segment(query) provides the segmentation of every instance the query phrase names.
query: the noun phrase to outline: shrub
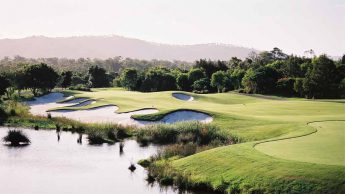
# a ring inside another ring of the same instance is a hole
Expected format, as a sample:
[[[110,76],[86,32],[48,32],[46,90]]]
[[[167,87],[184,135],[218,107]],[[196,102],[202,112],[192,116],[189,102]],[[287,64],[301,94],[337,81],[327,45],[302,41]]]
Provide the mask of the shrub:
[[[89,144],[93,145],[97,145],[105,143],[113,143],[113,142],[106,139],[105,139],[103,134],[99,131],[93,131],[88,134],[88,138]]]
[[[160,179],[159,183],[162,185],[173,185],[173,178],[168,176],[166,177],[164,177]]]
[[[295,94],[294,90],[295,80],[294,78],[281,78],[276,82],[276,86],[278,94],[280,95],[289,96],[293,96]]]
[[[149,167],[149,166],[151,163],[151,161],[147,159],[141,159],[143,160],[139,160],[138,163],[139,165],[145,168]]]
[[[146,126],[142,128],[137,131],[137,141],[141,143],[146,142],[150,142],[160,144],[164,144],[181,143],[183,144],[189,142],[193,142],[199,145],[206,145],[214,140],[218,140],[224,144],[233,142],[233,140],[223,133],[221,133],[218,127],[214,125],[210,124],[205,124],[198,122],[181,122],[174,124],[158,124]]]
[[[74,90],[85,91],[91,91],[90,87],[86,86],[88,85],[79,84],[74,86],[69,87],[70,90]]]
[[[9,130],[8,133],[3,139],[4,142],[9,142],[11,146],[15,146],[26,145],[30,143],[30,141],[28,137],[21,131],[17,130]]]

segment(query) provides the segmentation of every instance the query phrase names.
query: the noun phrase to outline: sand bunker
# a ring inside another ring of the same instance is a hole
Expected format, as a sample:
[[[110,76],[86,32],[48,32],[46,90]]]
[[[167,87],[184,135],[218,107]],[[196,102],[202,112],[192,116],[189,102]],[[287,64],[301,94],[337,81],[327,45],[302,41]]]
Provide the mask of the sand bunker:
[[[71,97],[73,98],[68,97],[64,99],[66,101],[60,102],[57,103],[66,104],[66,103],[69,104],[73,104],[82,102],[88,100],[87,98],[77,98]]]
[[[213,119],[210,115],[203,113],[195,111],[187,110],[182,110],[180,111],[176,111],[165,116],[161,121],[161,122],[166,123],[171,123],[187,121],[199,121],[205,123],[209,123],[213,121]]]
[[[96,103],[96,101],[94,100],[86,100],[84,101],[74,105],[68,106],[71,107],[81,107]]]
[[[59,110],[49,111],[50,115],[54,117],[64,117],[82,122],[89,123],[113,123],[125,125],[131,125],[140,127],[148,124],[163,123],[172,123],[186,121],[199,121],[204,123],[208,123],[212,121],[212,117],[204,113],[188,110],[175,111],[165,116],[162,120],[153,122],[136,120],[131,118],[132,115],[149,114],[156,113],[159,111],[156,109],[144,109],[123,113],[116,113],[118,107],[114,105],[109,105],[83,110]],[[68,101],[61,103],[58,102],[67,99],[60,93],[52,93],[50,94],[36,98],[36,100],[27,102],[30,107],[30,111],[33,115],[37,115],[46,116],[49,110],[54,108],[73,107],[77,107],[86,106],[90,104],[97,102],[93,100],[88,100],[85,98],[79,98]]]
[[[194,99],[195,98],[191,96],[186,94],[180,93],[172,93],[172,96],[177,99],[185,101],[193,101]]]
[[[142,126],[143,124],[131,118],[132,115],[145,114],[150,114],[158,112],[158,110],[154,109],[146,109],[124,113],[115,113],[118,109],[118,107],[113,105],[107,105],[109,106],[105,106],[83,110],[60,110],[50,111],[51,115],[57,117],[64,117],[86,123],[115,123],[125,125],[129,125]]]

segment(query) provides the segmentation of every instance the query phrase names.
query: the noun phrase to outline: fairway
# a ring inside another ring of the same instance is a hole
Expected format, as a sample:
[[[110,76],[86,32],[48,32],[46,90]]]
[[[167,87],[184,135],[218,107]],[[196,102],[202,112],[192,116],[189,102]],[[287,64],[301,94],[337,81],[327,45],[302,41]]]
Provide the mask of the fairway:
[[[178,171],[190,174],[192,182],[209,183],[214,188],[219,187],[224,181],[245,192],[248,185],[256,187],[261,191],[268,193],[282,192],[277,185],[284,185],[284,188],[296,189],[296,191],[308,193],[310,188],[320,191],[320,193],[329,192],[328,188],[338,188],[332,192],[345,191],[345,187],[342,182],[345,178],[344,155],[344,132],[345,104],[330,100],[308,100],[297,98],[286,98],[282,99],[269,97],[244,95],[236,93],[198,94],[182,92],[193,97],[192,101],[181,100],[173,97],[173,91],[147,93],[127,91],[117,88],[109,89],[94,89],[90,92],[66,91],[66,95],[73,95],[77,98],[85,98],[97,101],[84,107],[71,107],[67,109],[81,110],[106,105],[115,105],[119,108],[117,113],[139,110],[145,108],[155,108],[158,112],[146,115],[133,115],[136,119],[157,120],[174,111],[183,109],[196,110],[209,114],[213,117],[212,123],[218,126],[226,134],[238,139],[239,144],[221,147],[205,151],[183,158],[175,158],[170,164]],[[284,193],[292,193],[289,189]],[[317,121],[330,121],[328,122],[315,122]]]
[[[148,115],[134,115],[134,118],[148,120],[158,120],[168,113],[181,109],[187,109],[196,110],[210,114],[213,118],[213,123],[221,127],[223,131],[237,137],[243,142],[273,138],[293,131],[300,126],[305,127],[307,122],[311,122],[317,120],[327,120],[331,119],[340,120],[345,118],[345,104],[341,103],[313,101],[308,101],[303,99],[281,100],[267,99],[242,95],[235,93],[203,94],[199,94],[184,92],[195,99],[192,101],[185,101],[175,98],[172,91],[148,93],[129,91],[119,88],[109,88],[105,89],[93,89],[92,92],[66,91],[67,95],[73,95],[78,98],[89,98],[97,102],[83,107],[70,107],[66,109],[81,110],[106,105],[116,105],[119,109],[115,112],[120,113],[148,108],[155,108],[159,112]]]
[[[345,166],[345,121],[327,121],[323,122],[316,122],[308,124],[318,130],[316,132],[309,135],[300,137],[268,142],[259,144],[255,146],[256,149],[268,155],[285,159],[292,160],[314,163],[336,165],[341,165]]]

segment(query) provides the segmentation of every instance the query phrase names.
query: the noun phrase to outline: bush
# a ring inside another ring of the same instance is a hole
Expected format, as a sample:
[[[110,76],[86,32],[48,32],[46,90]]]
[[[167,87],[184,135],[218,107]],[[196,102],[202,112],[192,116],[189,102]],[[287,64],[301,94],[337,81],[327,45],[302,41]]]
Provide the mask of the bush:
[[[104,137],[104,133],[103,135],[100,131],[93,131],[88,134],[88,138],[89,144],[93,145],[97,145],[105,143],[115,143],[112,141],[108,140]]]
[[[278,94],[280,95],[287,96],[291,96],[295,95],[294,86],[295,83],[295,79],[291,78],[281,78],[276,82],[276,86]]]
[[[30,144],[30,140],[29,139],[22,131],[16,130],[9,130],[7,135],[3,138],[3,141],[7,143],[8,142],[9,142],[11,146],[17,146]]]
[[[159,183],[162,185],[173,185],[174,180],[173,179],[172,177],[164,177],[160,179]]]
[[[209,144],[212,140],[218,140],[223,143],[232,143],[232,140],[225,134],[221,133],[219,128],[217,126],[210,124],[205,124],[198,122],[180,122],[182,123],[170,124],[158,124],[146,126],[142,128],[137,131],[137,141],[141,143],[146,142],[146,143],[150,142],[160,144],[164,144],[181,143],[183,144],[189,142],[193,142],[199,145],[205,145]]]
[[[138,163],[139,165],[145,168],[149,167],[149,166],[151,163],[151,161],[146,159],[141,159],[143,160],[139,160]]]
[[[91,91],[90,87],[86,86],[88,85],[79,84],[78,85],[72,86],[69,87],[70,90],[74,90],[85,91]]]

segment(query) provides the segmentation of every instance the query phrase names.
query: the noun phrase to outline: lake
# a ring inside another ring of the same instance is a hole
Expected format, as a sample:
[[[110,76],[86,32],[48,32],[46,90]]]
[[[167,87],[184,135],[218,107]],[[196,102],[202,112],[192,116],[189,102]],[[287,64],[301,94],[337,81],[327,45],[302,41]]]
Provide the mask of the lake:
[[[151,145],[146,147],[142,147],[134,140],[124,140],[124,152],[121,154],[119,150],[119,143],[112,145],[104,144],[99,146],[89,145],[84,134],[81,145],[77,142],[79,135],[68,132],[61,132],[59,142],[57,134],[54,130],[43,130],[37,131],[29,129],[21,129],[29,138],[32,142],[29,146],[21,147],[11,147],[4,145],[0,145],[0,193],[23,194],[48,194],[53,193],[74,194],[81,193],[85,194],[92,193],[109,194],[113,193],[124,194],[128,193],[143,194],[165,193],[168,194],[178,193],[179,192],[171,187],[161,187],[156,183],[151,185],[146,181],[147,173],[145,169],[136,164],[138,160],[147,158],[156,153],[159,147]],[[5,136],[9,128],[5,127],[0,127],[0,139]],[[128,168],[131,163],[135,163],[137,168],[133,173]]]

